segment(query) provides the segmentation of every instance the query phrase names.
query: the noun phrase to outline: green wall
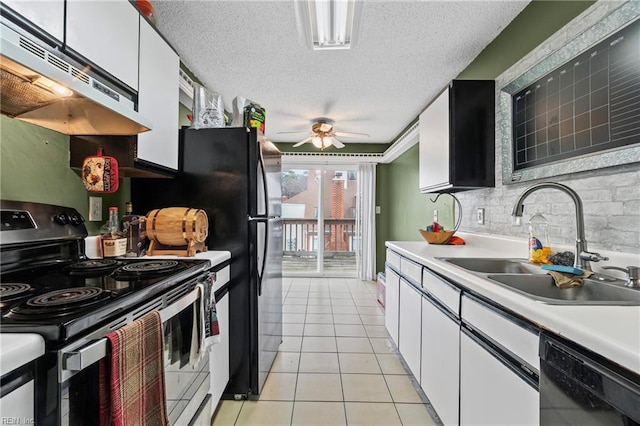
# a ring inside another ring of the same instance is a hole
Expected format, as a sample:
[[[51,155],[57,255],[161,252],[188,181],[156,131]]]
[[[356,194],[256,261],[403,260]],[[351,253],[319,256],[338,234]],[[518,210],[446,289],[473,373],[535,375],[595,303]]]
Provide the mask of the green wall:
[[[88,220],[88,195],[80,179],[79,172],[69,167],[69,136],[1,115],[0,120],[0,199],[35,202],[74,207]],[[123,213],[124,207],[130,196],[130,179],[121,177],[117,193],[100,195],[103,200],[103,221],[86,223],[90,235],[97,234],[101,225],[107,220],[108,206],[118,206]]]
[[[458,75],[457,79],[494,79],[560,29],[566,24],[593,4],[595,1],[546,1],[535,0],[530,3],[474,60],[469,66]]]
[[[431,201],[438,194],[421,194],[419,188],[419,170],[418,157],[419,146],[416,144],[390,164],[381,164],[377,165],[376,183],[377,205],[381,205],[381,213],[378,217],[376,232],[377,246],[376,250],[377,268],[378,272],[384,270],[385,252],[384,242],[390,240],[401,241],[423,240],[418,230],[425,227],[433,222],[434,209],[438,209],[438,222],[447,229],[454,229],[454,215],[452,198],[444,193],[435,203]]]
[[[453,200],[444,194],[437,202],[442,206],[436,206],[428,200],[434,195],[421,195],[418,188],[419,159],[417,145],[389,164],[378,165],[377,180],[377,203],[381,208],[381,214],[377,217],[376,232],[377,247],[376,256],[377,271],[384,271],[385,253],[385,241],[414,240],[422,239],[417,229],[432,222],[434,208],[438,208],[440,221],[446,228],[452,225]],[[469,66],[458,75],[457,79],[494,79],[574,18],[594,3],[594,1],[532,1],[476,58]],[[442,216],[443,211],[447,212],[448,216]]]

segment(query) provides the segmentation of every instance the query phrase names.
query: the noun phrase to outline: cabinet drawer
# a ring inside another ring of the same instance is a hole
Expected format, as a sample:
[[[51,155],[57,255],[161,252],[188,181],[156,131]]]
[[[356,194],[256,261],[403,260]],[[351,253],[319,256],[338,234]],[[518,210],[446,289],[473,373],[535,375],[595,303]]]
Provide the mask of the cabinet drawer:
[[[461,291],[430,271],[426,268],[424,268],[422,273],[423,277],[422,282],[423,287],[450,310],[455,313],[459,318],[460,314],[460,297]]]
[[[386,261],[397,270],[400,271],[400,264],[401,256],[396,253],[388,249],[387,248],[386,255]]]
[[[416,263],[405,258],[400,258],[400,270],[403,276],[411,280],[416,284],[422,286],[422,266]]]
[[[522,327],[512,320],[506,317],[505,314],[499,313],[492,308],[466,296],[462,296],[461,313],[463,321],[495,342],[533,367],[539,372],[539,359],[538,355],[539,335]]]

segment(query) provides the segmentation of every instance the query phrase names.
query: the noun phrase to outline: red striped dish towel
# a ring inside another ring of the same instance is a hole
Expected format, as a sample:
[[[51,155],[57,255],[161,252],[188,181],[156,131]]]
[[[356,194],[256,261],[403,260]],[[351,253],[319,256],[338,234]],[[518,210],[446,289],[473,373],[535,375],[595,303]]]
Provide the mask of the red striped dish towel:
[[[111,349],[110,356],[100,361],[100,426],[163,426],[169,424],[167,414],[163,359],[163,336],[160,315],[156,310],[108,335]]]

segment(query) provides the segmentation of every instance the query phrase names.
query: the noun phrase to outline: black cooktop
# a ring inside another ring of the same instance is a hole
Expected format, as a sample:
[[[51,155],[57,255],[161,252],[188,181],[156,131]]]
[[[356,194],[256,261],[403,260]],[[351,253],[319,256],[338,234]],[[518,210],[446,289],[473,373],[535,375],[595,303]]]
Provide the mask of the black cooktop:
[[[80,260],[30,268],[20,271],[2,274],[0,281],[0,332],[29,332],[42,334],[47,341],[63,342],[74,336],[82,334],[176,286],[190,281],[208,269],[209,261],[200,259],[178,260],[166,260],[99,259],[95,260]]]

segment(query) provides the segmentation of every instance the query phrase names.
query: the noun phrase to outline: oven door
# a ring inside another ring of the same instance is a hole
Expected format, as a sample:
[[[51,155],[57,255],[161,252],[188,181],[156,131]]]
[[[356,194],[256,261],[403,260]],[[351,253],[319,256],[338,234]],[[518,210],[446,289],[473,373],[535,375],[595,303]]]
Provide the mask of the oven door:
[[[162,319],[164,335],[164,362],[167,408],[170,424],[189,424],[209,392],[209,374],[208,355],[196,362],[190,362],[191,340],[199,292],[196,288],[188,292],[183,288],[173,290],[114,322],[110,327],[112,331],[139,318],[153,310],[158,310]],[[76,342],[58,352],[58,395],[59,412],[57,423],[47,421],[42,424],[79,425],[99,425],[99,401],[98,390],[99,374],[98,361],[106,357],[107,349],[107,341],[104,330],[98,338],[94,332],[80,344]]]

